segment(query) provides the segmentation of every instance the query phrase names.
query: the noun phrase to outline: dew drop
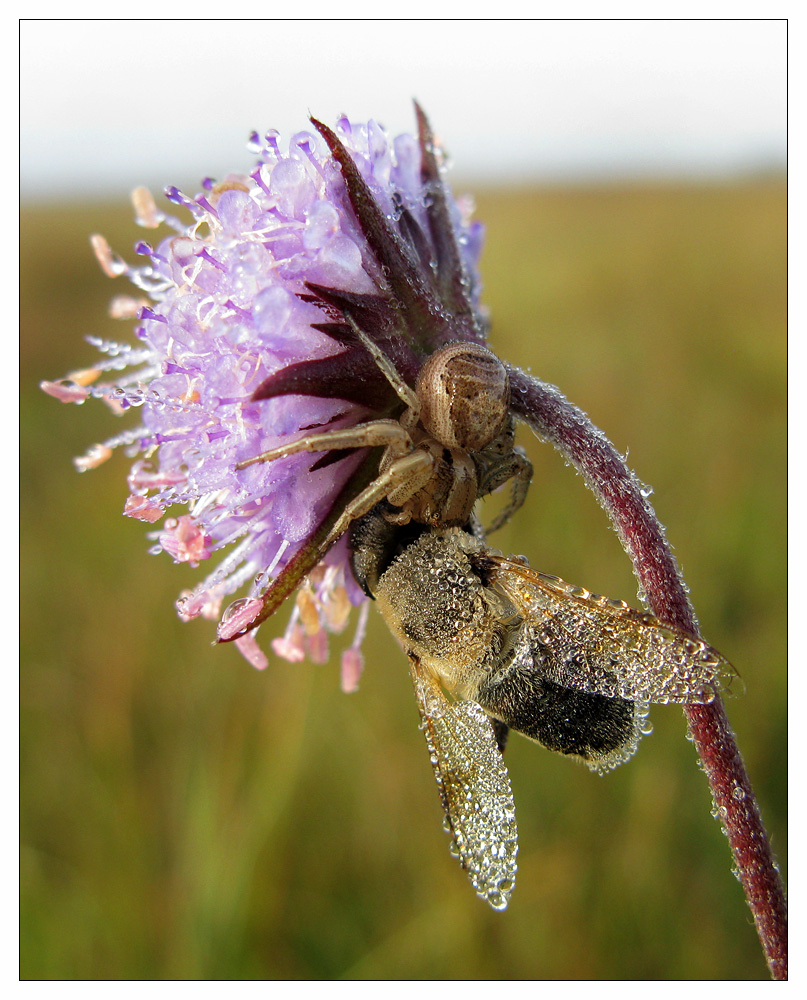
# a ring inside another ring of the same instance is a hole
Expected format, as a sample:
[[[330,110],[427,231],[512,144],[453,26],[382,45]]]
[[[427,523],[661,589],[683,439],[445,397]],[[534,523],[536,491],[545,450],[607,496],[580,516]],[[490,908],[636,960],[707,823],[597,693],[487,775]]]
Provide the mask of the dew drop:
[[[263,600],[256,598],[242,598],[233,602],[225,609],[218,626],[218,635],[221,640],[228,640],[234,638],[250,626],[263,608]]]
[[[509,901],[507,896],[493,889],[478,894],[486,900],[493,909],[498,911],[502,911],[506,909]]]

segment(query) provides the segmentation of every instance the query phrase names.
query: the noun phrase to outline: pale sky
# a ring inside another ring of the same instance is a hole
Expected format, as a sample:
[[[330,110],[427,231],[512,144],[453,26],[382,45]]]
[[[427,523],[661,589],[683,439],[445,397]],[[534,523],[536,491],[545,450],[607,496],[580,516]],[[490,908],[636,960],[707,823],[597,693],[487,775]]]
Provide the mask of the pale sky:
[[[413,130],[412,96],[423,105],[454,164],[451,181],[561,180],[728,174],[784,167],[786,151],[786,22],[782,20],[299,20],[24,20],[21,29],[21,185],[24,199],[125,195],[141,182],[158,190],[170,183],[194,187],[203,177],[250,169],[253,156],[244,148],[250,131],[277,128],[285,137],[306,127],[309,113],[332,124],[342,111],[357,122],[373,117],[394,133]]]

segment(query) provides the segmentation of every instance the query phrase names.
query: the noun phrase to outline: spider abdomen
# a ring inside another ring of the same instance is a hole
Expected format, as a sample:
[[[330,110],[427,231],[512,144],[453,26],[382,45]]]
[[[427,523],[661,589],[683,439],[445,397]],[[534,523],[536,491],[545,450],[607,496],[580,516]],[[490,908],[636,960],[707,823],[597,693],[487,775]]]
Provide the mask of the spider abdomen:
[[[434,353],[425,363],[418,378],[416,392],[421,404],[420,421],[429,434],[446,447],[472,452],[480,451],[493,441],[503,428],[509,412],[509,378],[505,366],[487,347],[471,342],[449,344]]]

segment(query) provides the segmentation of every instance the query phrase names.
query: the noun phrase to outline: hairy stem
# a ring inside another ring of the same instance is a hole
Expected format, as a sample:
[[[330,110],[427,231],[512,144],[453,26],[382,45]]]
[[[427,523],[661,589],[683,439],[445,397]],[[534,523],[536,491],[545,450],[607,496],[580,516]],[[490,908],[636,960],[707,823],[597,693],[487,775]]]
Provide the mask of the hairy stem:
[[[539,437],[552,443],[583,475],[587,484],[607,512],[631,560],[650,609],[659,618],[698,637],[697,622],[675,560],[647,497],[648,493],[604,434],[556,389],[516,369],[510,369],[514,411]],[[746,770],[720,698],[708,705],[685,706],[684,710],[692,738],[709,781],[718,816],[726,831],[739,878],[749,904],[772,978],[787,979],[787,911],[783,886]]]

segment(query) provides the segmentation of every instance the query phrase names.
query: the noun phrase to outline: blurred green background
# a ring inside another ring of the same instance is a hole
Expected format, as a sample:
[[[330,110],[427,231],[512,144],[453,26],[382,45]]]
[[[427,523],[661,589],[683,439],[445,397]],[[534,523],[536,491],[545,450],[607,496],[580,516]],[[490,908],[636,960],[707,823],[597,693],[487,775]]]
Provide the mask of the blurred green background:
[[[38,391],[37,384],[95,360],[84,334],[126,338],[125,327],[106,318],[106,302],[129,288],[102,277],[91,256],[86,235],[100,230],[125,257],[139,236],[128,207],[26,207],[22,216],[21,977],[28,979],[753,979],[767,976],[756,936],[679,709],[655,707],[653,731],[630,763],[604,778],[514,736],[507,751],[520,828],[519,884],[506,914],[488,911],[451,857],[403,654],[374,614],[366,647],[367,668],[358,694],[339,693],[337,643],[329,667],[272,661],[266,673],[255,673],[232,647],[214,648],[211,622],[179,623],[172,602],[197,574],[148,554],[144,525],[122,517],[127,460],[121,452],[99,470],[77,476],[70,458],[123,427],[103,406],[65,407]],[[682,565],[705,636],[736,664],[748,691],[727,705],[775,848],[786,875],[785,470],[785,183],[780,177],[763,177],[733,182],[478,192],[478,216],[489,228],[482,268],[494,350],[561,389],[592,416],[654,491],[654,504]],[[636,581],[606,518],[572,469],[523,430],[536,473],[528,503],[494,543],[529,556],[534,567],[636,604]]]

